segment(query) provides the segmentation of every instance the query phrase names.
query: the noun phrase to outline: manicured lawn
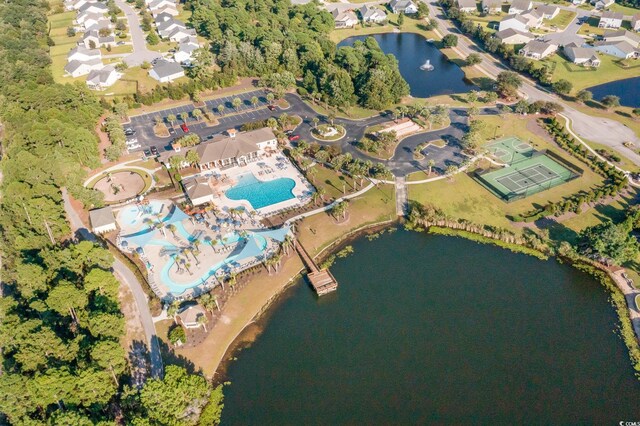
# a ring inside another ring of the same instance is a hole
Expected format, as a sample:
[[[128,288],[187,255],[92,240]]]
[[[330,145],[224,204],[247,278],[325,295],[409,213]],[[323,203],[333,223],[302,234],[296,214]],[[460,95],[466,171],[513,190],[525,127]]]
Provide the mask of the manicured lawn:
[[[111,48],[111,51],[109,51],[105,48],[100,49],[103,56],[108,55],[121,54],[125,54],[132,53],[133,51],[133,46],[129,44],[125,45],[116,46]]]
[[[483,132],[485,139],[492,138],[497,129],[497,136],[517,136],[522,140],[530,143],[538,150],[549,149],[569,161],[585,170],[584,175],[572,181],[534,195],[525,199],[507,203],[499,199],[481,186],[467,174],[461,173],[454,176],[453,180],[445,179],[425,184],[409,185],[408,190],[409,198],[423,203],[432,203],[443,209],[447,214],[475,222],[503,227],[516,231],[520,229],[511,223],[505,216],[523,213],[532,209],[537,206],[546,204],[551,201],[558,201],[567,196],[584,189],[588,189],[602,182],[602,178],[589,170],[581,162],[565,153],[554,144],[535,134],[527,129],[527,120],[513,115],[504,120],[500,117],[482,117],[487,124]],[[423,173],[410,176],[410,180],[420,180],[427,177]]]
[[[640,9],[634,8],[627,6],[621,5],[617,3],[615,3],[608,7],[608,11],[609,10],[616,12],[620,12],[624,14],[622,15],[634,15],[638,13],[640,13]]]
[[[49,19],[50,28],[53,29],[61,28],[65,28],[65,29],[71,25],[77,14],[75,11],[70,11],[61,13],[58,14],[50,15],[48,21]]]
[[[343,186],[347,194],[355,189],[356,187],[353,179],[345,175],[339,175],[333,170],[317,164],[314,168],[316,170],[316,174],[311,179],[312,184],[318,189],[323,188],[325,192],[325,200],[333,200],[344,196],[343,192]]]
[[[549,26],[555,25],[559,30],[564,30],[571,21],[575,18],[576,14],[575,12],[565,10],[561,10],[556,17],[550,20],[545,21],[545,24]]]
[[[397,15],[392,14],[386,9],[382,8],[388,14],[388,21],[385,25],[372,24],[374,25],[364,27],[360,24],[351,29],[336,29],[330,33],[330,39],[337,43],[349,37],[392,32],[398,28],[397,21]],[[406,16],[405,17],[404,23],[400,30],[404,32],[409,32],[421,34],[428,39],[440,39],[433,31],[427,31],[424,27],[425,21]]]
[[[597,68],[588,68],[579,66],[572,63],[558,54],[556,54],[542,62],[550,63],[554,67],[553,76],[553,81],[557,81],[561,79],[565,79],[573,83],[573,94],[582,89],[612,81],[630,78],[640,76],[640,63],[637,61],[630,61],[630,66],[624,67],[619,61],[619,59],[609,55],[597,54],[601,60],[601,65]]]

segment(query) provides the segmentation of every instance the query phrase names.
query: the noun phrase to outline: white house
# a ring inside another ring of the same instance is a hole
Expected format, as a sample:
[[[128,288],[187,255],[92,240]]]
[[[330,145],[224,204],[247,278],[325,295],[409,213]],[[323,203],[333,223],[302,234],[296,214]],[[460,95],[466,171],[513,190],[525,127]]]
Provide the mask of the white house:
[[[214,201],[214,193],[211,187],[210,187],[208,178],[202,177],[196,177],[196,178],[189,180],[183,184],[187,196],[193,205],[197,206],[209,203]]]
[[[186,29],[186,25],[181,21],[177,19],[171,19],[164,21],[157,25],[157,29],[159,34],[162,38],[168,38],[172,31],[178,28],[182,29]]]
[[[600,28],[612,28],[616,29],[621,27],[623,19],[623,14],[619,12],[605,11],[602,15],[599,21],[598,26]]]
[[[200,48],[200,45],[191,38],[187,38],[185,42],[181,42],[178,46],[176,53],[174,55],[174,60],[179,63],[186,63],[191,62],[193,58],[193,54],[196,50]]]
[[[560,12],[560,8],[554,5],[550,4],[542,4],[536,8],[536,11],[541,15],[543,19],[547,19],[548,20],[555,18],[559,13]]]
[[[489,14],[500,13],[502,9],[502,4],[501,0],[482,0],[482,9],[484,13]]]
[[[638,14],[633,15],[631,21],[630,20],[631,28],[635,31],[640,31],[640,13]]]
[[[169,5],[156,9],[151,12],[153,17],[157,22],[160,15],[167,15],[170,17],[168,18],[163,18],[159,20],[163,21],[169,19],[178,15],[179,15],[179,11],[178,11],[176,6],[174,5]]]
[[[603,36],[603,40],[607,42],[612,42],[625,41],[632,45],[632,46],[637,47],[640,45],[640,36],[636,34],[626,30],[622,29],[616,31],[608,30],[604,32]]]
[[[95,59],[101,60],[101,53],[99,49],[89,49],[81,45],[70,50],[70,51],[67,57],[67,61],[70,62],[74,60],[78,60],[79,61],[84,62]]]
[[[513,1],[510,6],[508,12],[510,14],[519,14],[524,12],[533,8],[533,2],[530,0],[513,0]]]
[[[101,13],[89,12],[82,12],[84,13],[79,13],[76,17],[75,22],[80,25],[84,26],[87,19],[92,18],[94,22],[103,19],[105,19],[105,15]]]
[[[533,9],[531,9],[526,11],[519,15],[520,17],[524,18],[527,22],[527,26],[530,28],[537,28],[541,26],[543,19],[541,14]]]
[[[341,11],[337,9],[332,10],[332,15],[334,19],[335,24],[335,28],[351,28],[355,26],[359,22],[357,17],[355,13],[350,10]]]
[[[79,13],[85,13],[85,12],[105,14],[108,12],[108,8],[105,3],[95,2],[88,2],[78,8]]]
[[[170,0],[153,0],[147,4],[148,8],[151,11],[157,10],[168,6],[171,7],[171,6],[175,7],[176,5],[174,1]]]
[[[596,42],[593,47],[599,52],[609,55],[617,57],[623,59],[638,58],[640,55],[640,53],[637,48],[625,41],[611,42],[604,41],[600,42]]]
[[[508,29],[512,29],[523,32],[527,32],[529,27],[526,19],[519,15],[508,15],[500,21],[499,26],[499,31],[504,31]]]
[[[585,2],[585,0],[571,0],[571,2],[572,4],[577,6],[578,5],[584,4]]]
[[[75,78],[88,74],[92,71],[101,69],[104,65],[100,59],[90,59],[85,61],[73,60],[67,63],[64,68],[66,75]]]
[[[538,60],[542,59],[556,52],[559,46],[552,43],[536,40],[532,40],[525,45],[520,51],[519,53],[524,56],[531,59]]]
[[[179,64],[175,62],[171,62],[164,60],[158,60],[149,73],[150,76],[155,79],[162,83],[170,82],[185,75],[184,70]]]
[[[568,59],[572,61],[575,64],[584,66],[589,67],[599,67],[601,62],[596,53],[595,49],[590,47],[582,47],[578,46],[574,43],[566,45],[563,49],[564,53]]]
[[[457,0],[458,9],[461,11],[459,12],[468,13],[478,12],[477,4],[475,0]]]
[[[179,312],[177,316],[180,322],[184,327],[189,329],[196,328],[200,328],[201,324],[197,321],[201,317],[206,318],[206,313],[204,309],[199,305],[193,305],[187,307]]]
[[[97,209],[89,211],[89,215],[92,229],[94,233],[101,234],[113,231],[117,229],[115,218],[111,207],[105,207],[103,208]]]
[[[525,32],[510,28],[502,31],[498,31],[495,35],[501,42],[501,43],[510,45],[519,44],[525,44],[534,39],[536,39],[534,35],[528,32]]]
[[[614,0],[597,0],[599,1],[592,2],[596,8],[596,9],[601,10],[602,10],[614,4]]]
[[[92,70],[88,75],[86,83],[89,88],[93,90],[103,90],[113,85],[118,80],[121,78],[122,74],[117,71],[114,66],[108,65],[98,70]]]
[[[86,32],[80,42],[88,49],[103,47],[107,47],[109,46],[113,47],[117,44],[115,38],[112,34],[108,36],[101,37],[98,30],[92,30]]]
[[[387,14],[382,10],[376,7],[372,7],[365,5],[359,9],[360,14],[363,22],[368,23],[382,23],[387,20]]]
[[[94,16],[87,17],[81,25],[84,31],[99,30],[103,28],[112,28],[113,26],[110,20],[100,15],[96,14],[91,14]]]
[[[418,8],[414,2],[410,0],[391,0],[389,6],[395,14],[403,13],[406,15],[411,14],[415,14],[418,12]]]
[[[197,35],[195,30],[191,28],[176,28],[170,32],[167,38],[173,42],[181,42],[186,39],[193,38]]]

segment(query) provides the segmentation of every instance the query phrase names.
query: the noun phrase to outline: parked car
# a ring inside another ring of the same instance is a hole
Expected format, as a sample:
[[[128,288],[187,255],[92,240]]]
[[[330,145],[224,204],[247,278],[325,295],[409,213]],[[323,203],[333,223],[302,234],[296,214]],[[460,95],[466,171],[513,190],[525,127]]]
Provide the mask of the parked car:
[[[185,124],[187,123],[182,123],[180,127],[181,127],[181,129],[185,132],[183,133],[188,133],[189,131],[189,129],[187,125]]]
[[[295,141],[299,139],[300,139],[300,135],[295,134],[291,134],[290,136],[289,134],[288,140],[291,141]]]
[[[151,155],[151,151],[149,149],[145,149],[143,152],[144,156],[146,157],[150,157]]]
[[[132,138],[134,139],[130,139],[126,140],[126,144],[129,145],[138,143],[138,142],[137,138]]]
[[[276,109],[277,108],[273,105],[268,105],[267,108],[271,111],[275,111]]]
[[[119,46],[126,44],[125,43],[124,41],[120,41],[115,44]]]
[[[135,130],[131,128],[126,128],[124,132],[126,136],[131,136],[135,134],[136,132]]]
[[[134,144],[130,145],[127,146],[128,151],[129,150],[131,150],[136,149],[141,147],[141,144],[137,143]]]
[[[152,155],[154,156],[158,156],[159,154],[158,150],[157,150],[156,146],[151,146],[150,149]]]
[[[168,127],[168,130],[170,134],[174,134],[175,133],[175,129],[172,127]]]

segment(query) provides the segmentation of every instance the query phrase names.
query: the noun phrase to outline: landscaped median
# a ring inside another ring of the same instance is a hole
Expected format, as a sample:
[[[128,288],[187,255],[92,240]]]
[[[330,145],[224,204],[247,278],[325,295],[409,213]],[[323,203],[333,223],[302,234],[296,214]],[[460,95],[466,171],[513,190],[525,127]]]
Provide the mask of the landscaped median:
[[[149,190],[153,183],[153,178],[149,173],[137,168],[116,168],[118,169],[104,171],[98,174],[85,183],[85,187],[97,190],[103,193],[105,204],[114,204],[131,199],[138,195],[143,194]]]
[[[322,141],[337,141],[342,139],[346,135],[346,131],[344,127],[340,125],[323,124],[315,127],[311,130],[311,134],[313,138]]]

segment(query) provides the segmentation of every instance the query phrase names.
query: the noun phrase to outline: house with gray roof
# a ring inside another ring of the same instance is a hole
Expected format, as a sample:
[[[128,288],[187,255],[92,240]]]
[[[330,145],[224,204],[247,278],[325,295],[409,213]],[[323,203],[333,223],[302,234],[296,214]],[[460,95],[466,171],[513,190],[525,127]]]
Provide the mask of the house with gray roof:
[[[623,29],[614,31],[612,30],[605,31],[603,35],[603,40],[608,42],[612,42],[625,41],[633,46],[638,47],[640,44],[640,36],[632,32]]]
[[[460,12],[467,13],[473,13],[478,11],[478,9],[477,4],[475,0],[457,0],[457,6]]]
[[[359,22],[357,17],[355,13],[350,10],[346,10],[342,11],[336,8],[331,12],[334,19],[335,28],[351,28],[355,26]]]
[[[406,15],[411,14],[415,14],[418,12],[418,8],[414,2],[410,0],[391,0],[389,6],[395,14],[403,13]]]
[[[623,14],[619,12],[605,11],[600,18],[598,25],[599,28],[610,28],[617,29],[621,27],[623,19]]]
[[[597,51],[608,55],[617,57],[623,59],[627,59],[636,58],[640,57],[640,53],[637,48],[626,41],[618,41],[614,42],[606,41],[595,42],[594,47]]]
[[[482,9],[484,13],[489,14],[500,13],[502,9],[502,1],[500,0],[482,0]]]
[[[92,70],[96,70],[100,69],[104,66],[100,58],[95,58],[87,60],[83,61],[77,60],[72,60],[67,63],[64,68],[65,75],[75,78],[85,75],[89,74]]]
[[[162,59],[157,61],[155,65],[152,68],[149,73],[150,77],[151,77],[162,83],[170,82],[181,77],[185,76],[184,69],[177,63]]]
[[[92,231],[97,234],[103,234],[109,232],[115,231],[117,228],[116,221],[113,212],[112,207],[106,207],[89,211],[89,215]]]
[[[630,21],[631,29],[635,31],[640,31],[640,13],[633,15]]]
[[[552,4],[543,4],[538,6],[535,10],[541,15],[543,19],[545,19],[549,20],[554,18],[558,15],[560,11],[559,7]]]
[[[520,15],[514,14],[505,17],[500,21],[498,30],[503,31],[509,29],[514,29],[523,32],[527,32],[529,28],[527,19],[526,19]]]
[[[601,62],[599,58],[596,53],[596,50],[592,47],[584,47],[578,46],[574,42],[563,47],[563,51],[566,57],[575,64],[580,65],[587,67],[599,67]]]
[[[79,45],[69,51],[67,58],[68,62],[75,60],[83,62],[95,59],[101,60],[102,57],[99,49],[88,49],[83,45]]]
[[[508,12],[510,14],[519,14],[524,12],[533,8],[533,2],[530,0],[513,0],[513,1],[510,6]]]
[[[108,12],[108,8],[105,3],[97,2],[89,2],[84,4],[78,9],[79,14],[80,13],[85,13],[85,12],[105,14]]]
[[[387,20],[387,14],[382,10],[376,7],[369,6],[365,5],[359,9],[360,14],[363,22],[366,23],[382,23]]]
[[[109,46],[114,47],[116,44],[116,40],[114,35],[105,36],[105,37],[100,36],[99,31],[97,30],[86,31],[80,42],[88,49],[92,49]]]
[[[516,29],[512,28],[507,29],[502,31],[498,31],[495,35],[503,44],[513,45],[518,44],[525,44],[530,41],[535,39],[535,36],[529,32],[520,31]]]
[[[89,88],[93,90],[103,90],[115,84],[115,82],[121,78],[122,74],[117,71],[115,67],[111,65],[107,65],[100,69],[92,70],[87,77],[86,83]]]
[[[157,25],[157,30],[159,34],[162,38],[168,38],[171,33],[177,28],[186,29],[186,25],[182,21],[173,18],[168,20],[161,22]]]
[[[269,149],[274,150],[277,148],[277,139],[271,128],[266,127],[252,131],[239,133],[232,129],[228,132],[229,136],[225,138],[207,143],[200,144],[196,149],[200,159],[199,166],[202,169],[221,168],[226,168],[238,165],[243,165],[258,159],[259,153]]]
[[[532,40],[525,45],[519,52],[521,55],[531,59],[538,60],[542,59],[556,52],[558,48],[558,45],[548,42],[541,41],[537,40]]]

